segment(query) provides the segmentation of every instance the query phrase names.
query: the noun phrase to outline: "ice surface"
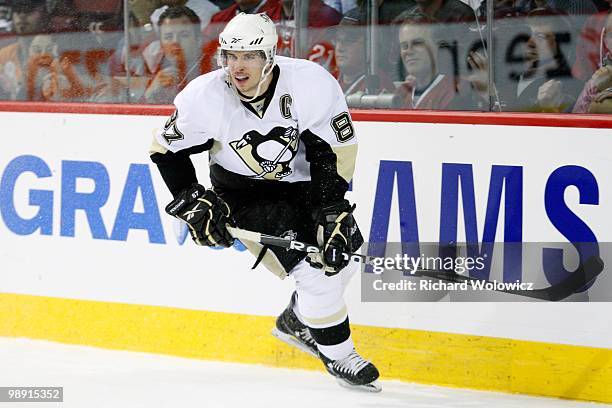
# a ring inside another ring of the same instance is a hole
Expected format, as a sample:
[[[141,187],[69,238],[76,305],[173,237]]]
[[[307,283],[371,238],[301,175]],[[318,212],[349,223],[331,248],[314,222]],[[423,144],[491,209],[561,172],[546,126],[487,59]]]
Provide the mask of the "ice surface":
[[[64,386],[64,403],[0,403],[0,407],[79,408],[158,408],[165,407],[189,408],[257,408],[347,408],[351,407],[378,408],[432,408],[445,407],[468,408],[472,407],[505,408],[509,407],[540,408],[596,407],[609,405],[465,390],[410,384],[394,381],[382,381],[383,393],[375,394],[343,389],[326,373],[248,365],[204,361],[141,353],[108,350],[25,339],[0,338],[0,386]]]

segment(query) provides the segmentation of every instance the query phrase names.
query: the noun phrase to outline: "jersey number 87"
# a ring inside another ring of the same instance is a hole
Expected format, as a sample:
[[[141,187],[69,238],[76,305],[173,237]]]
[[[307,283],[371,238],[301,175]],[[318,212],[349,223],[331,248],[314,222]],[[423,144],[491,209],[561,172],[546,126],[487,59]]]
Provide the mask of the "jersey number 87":
[[[331,125],[336,135],[337,140],[342,143],[343,143],[353,138],[354,134],[354,129],[349,115],[347,112],[343,112],[338,115],[332,118]]]

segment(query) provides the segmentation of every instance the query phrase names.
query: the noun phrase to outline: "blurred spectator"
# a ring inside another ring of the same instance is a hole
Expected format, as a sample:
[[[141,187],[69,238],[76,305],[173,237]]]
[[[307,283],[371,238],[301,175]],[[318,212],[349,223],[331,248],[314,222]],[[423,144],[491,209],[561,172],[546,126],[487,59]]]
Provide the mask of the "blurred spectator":
[[[16,39],[15,43],[0,50],[0,93],[4,98],[22,100],[101,101],[112,101],[111,82],[106,65],[116,43],[116,36],[121,35],[120,16],[116,0],[109,2],[98,2],[95,9],[83,8],[83,0],[60,0],[56,1],[34,0],[13,0],[12,5],[13,10],[12,19]],[[115,8],[106,12],[99,11],[108,3]],[[51,35],[40,35],[43,33],[54,33]]]
[[[269,17],[278,7],[278,0],[235,0],[234,4],[212,16],[210,23],[204,30],[204,38],[207,40],[213,40],[217,41],[220,33],[228,22],[235,16],[241,12],[249,14],[258,13],[266,13]]]
[[[234,3],[234,1],[232,0],[210,0],[221,10],[223,10],[227,8],[232,6]]]
[[[61,75],[58,60],[58,46],[50,34],[39,34],[33,38],[29,48],[26,78],[26,84],[27,100],[54,100],[56,95],[59,95],[58,75]],[[62,84],[67,87],[65,79]]]
[[[573,61],[572,50],[562,50],[561,45],[570,43],[567,37],[571,34],[571,25],[564,15],[545,9],[536,9],[531,12],[526,20],[531,34],[528,39],[524,50],[523,63],[523,70],[510,81],[499,84],[501,98],[506,104],[506,110],[511,110],[541,112],[567,112],[571,110],[582,87],[582,83],[574,78],[571,74],[570,66]]]
[[[400,54],[405,78],[396,91],[396,95],[402,99],[402,107],[406,109],[476,109],[475,101],[478,99],[472,90],[470,84],[465,81],[456,81],[451,77],[440,72],[440,68],[438,64],[438,51],[441,40],[442,25],[421,14],[417,14],[408,17],[402,22],[399,31]]]
[[[413,14],[422,14],[440,23],[452,23],[473,21],[475,18],[475,11],[465,3],[459,0],[413,0],[413,4],[408,6],[408,7],[397,19],[401,19]]]
[[[156,40],[156,36],[152,35],[149,39],[149,32],[143,29],[137,17],[131,12],[129,18],[128,41],[130,46],[129,61],[129,69],[130,75],[141,76],[146,75],[146,66],[142,55],[146,47],[152,42]],[[125,35],[119,41],[116,47],[116,51],[112,58],[112,66],[111,71],[114,76],[125,75],[128,71],[126,64],[128,63],[127,48],[125,44]]]
[[[160,23],[160,18],[163,12],[169,7],[185,6],[194,11],[199,18],[202,30],[206,27],[210,21],[213,15],[220,11],[219,7],[208,0],[161,0],[161,6],[152,13],[151,18],[153,25],[157,28]]]
[[[148,61],[154,64],[148,68],[154,75],[145,92],[144,98],[147,103],[171,103],[176,94],[190,81],[201,73],[201,41],[200,20],[194,11],[184,6],[174,6],[166,9],[160,16],[160,38],[159,42],[160,50],[158,61]],[[150,47],[156,44],[152,43]]]
[[[58,81],[58,86],[64,101],[77,102],[113,102],[118,100],[119,94],[126,93],[112,80],[111,59],[115,53],[119,39],[124,37],[122,7],[121,0],[103,0],[95,2],[84,0],[73,0],[77,17],[77,24],[74,32],[61,36],[58,40],[60,51],[60,66],[63,74]],[[61,81],[65,78],[69,84],[68,89],[64,89]]]
[[[128,7],[130,11],[134,17],[135,21],[135,26],[144,27],[148,31],[153,31],[153,25],[151,19],[151,17],[155,10],[161,7],[161,0],[128,0]]]
[[[340,22],[342,15],[333,8],[328,6],[320,0],[310,0],[307,19],[308,33],[306,43],[307,45],[308,59],[315,61],[329,69],[329,65],[333,57],[333,51],[330,42],[329,34],[326,30],[327,27],[334,26]],[[275,3],[268,14],[272,20],[276,23],[279,37],[279,45],[277,51],[279,55],[294,55],[296,47],[295,40],[295,8],[296,2],[293,0],[283,0]],[[296,55],[299,57],[306,57],[303,55]]]
[[[529,1],[513,0],[494,0],[494,13],[493,13],[495,21],[494,29],[499,20],[518,17],[523,17],[527,15],[529,11],[533,9],[532,5]],[[487,0],[482,0],[478,9],[479,20],[486,23],[487,13]]]
[[[413,7],[415,4],[414,0],[377,0],[378,10],[378,24],[383,25],[393,24],[394,20],[398,20],[398,16],[404,12],[409,8]],[[344,13],[346,15],[350,15],[354,17],[360,13],[367,13],[368,4],[366,0],[357,0],[357,7]],[[395,37],[398,32],[394,32]]]
[[[414,6],[414,0],[377,0],[378,10],[377,9],[378,17],[377,23],[372,31],[378,38],[381,46],[374,50],[376,57],[380,64],[386,76],[395,78],[397,75],[397,67],[399,51],[397,42],[398,32],[397,28],[403,19],[398,17],[409,7]],[[344,14],[344,18],[356,20],[365,19],[365,16],[369,15],[367,0],[357,0],[357,6]],[[366,30],[370,29],[369,26]]]
[[[590,0],[530,0],[526,2],[530,5],[530,9],[543,8],[547,9],[558,10],[570,16],[583,15],[588,15],[596,13],[598,10],[594,3]]]
[[[346,96],[359,91],[364,91],[366,88],[366,49],[365,45],[366,37],[366,28],[365,14],[361,13],[359,20],[348,16],[344,16],[337,28],[334,42],[336,65],[338,69],[338,80],[344,93]],[[381,73],[378,77],[379,89],[383,89],[389,91],[394,89],[393,84],[387,76]]]
[[[38,101],[48,99],[49,93],[43,90],[44,85],[52,75],[56,75],[59,71],[57,45],[50,34],[39,34],[33,38],[28,51],[28,57],[26,71],[26,99],[30,101]]]
[[[96,33],[103,32],[108,33],[115,32],[120,35],[123,28],[123,9],[121,0],[99,0],[94,2],[89,0],[72,0],[74,3],[74,12],[77,16],[78,22],[77,30],[81,32],[89,32]]]
[[[12,17],[14,33],[20,36],[24,36],[36,33],[41,33],[46,31],[46,25],[49,16],[48,14],[45,0],[12,0]]]
[[[333,8],[342,14],[344,14],[348,11],[356,7],[357,7],[357,1],[355,0],[324,0],[324,3],[329,6]]]
[[[572,112],[575,113],[612,113],[612,66],[605,66],[596,71],[592,77],[588,82],[580,95]]]
[[[0,49],[0,99],[24,100],[26,96],[26,91],[25,76],[30,44],[34,35],[45,31],[45,24],[48,20],[48,15],[45,0],[14,0],[12,7],[13,12],[12,16],[13,28],[17,40],[14,43]]]
[[[609,14],[601,36],[600,53],[600,67],[592,76],[586,84],[573,110],[574,113],[612,113],[612,55],[610,50],[612,50],[612,13]]]
[[[151,16],[155,10],[162,6],[161,0],[128,0],[129,15],[128,20],[129,27],[128,31],[129,53],[125,43],[125,36],[121,36],[116,47],[116,51],[111,58],[111,72],[115,80],[120,82],[127,87],[127,76],[129,71],[130,81],[130,100],[137,100],[141,98],[151,73],[145,61],[145,54],[158,62],[160,51],[158,36],[151,21]],[[150,44],[157,41],[154,47],[147,49]],[[129,60],[129,70],[127,66]]]
[[[113,54],[110,59],[110,71],[116,86],[122,90],[116,89],[122,94],[117,96],[117,101],[130,102],[137,101],[141,99],[144,93],[145,89],[152,74],[149,70],[149,66],[153,66],[160,61],[158,56],[161,52],[155,33],[140,26],[140,22],[134,14],[130,12],[128,33],[129,43],[129,59],[127,49],[125,45],[125,35],[120,38]],[[155,46],[147,48],[152,42],[156,42]],[[146,64],[146,56],[150,58],[150,63]],[[129,86],[129,96],[126,90]],[[129,72],[129,84],[128,81],[128,70]],[[127,65],[129,62],[129,70]]]
[[[47,10],[51,20],[47,23],[51,32],[61,32],[74,31],[78,17],[78,13],[73,0],[47,0]]]
[[[233,6],[214,15],[204,33],[205,42],[204,49],[204,66],[206,71],[216,69],[216,53],[218,45],[218,36],[227,22],[237,14],[241,12],[250,13],[260,13],[265,12],[276,24],[279,37],[277,55],[291,55],[295,50],[295,39],[294,0],[265,0],[258,2],[251,0],[237,0]],[[327,32],[328,27],[337,25],[343,17],[336,10],[328,6],[320,0],[310,0],[307,19],[308,29],[305,41],[306,54],[302,56],[323,66],[334,74],[335,68],[333,64],[333,47],[331,43],[331,33]]]
[[[591,0],[494,0],[495,14],[497,16],[505,14],[510,14],[510,11],[520,12],[525,14],[537,8],[544,8],[548,9],[559,10],[570,16],[590,15],[598,11],[597,5]],[[486,17],[487,6],[487,2],[484,0],[480,2],[479,13],[480,17]]]
[[[594,0],[594,2],[597,7],[599,11],[607,11],[611,9],[611,6],[609,1],[607,0]]]
[[[575,77],[585,81],[588,80],[601,64],[603,58],[604,34],[605,30],[604,27],[611,12],[612,11],[609,10],[600,12],[589,17],[586,21],[582,29],[576,45],[576,61],[572,68],[572,72]],[[612,8],[612,0],[606,0],[609,4]]]
[[[460,0],[411,0],[413,4],[393,22],[397,23],[416,15],[424,16],[437,23],[438,49],[440,53],[436,56],[439,72],[451,76],[455,81],[460,76],[460,72],[465,68],[465,64],[461,64],[460,57],[466,53],[469,46],[481,41],[484,35],[482,28],[469,23],[476,20],[476,11]],[[398,51],[396,47],[392,55],[397,55]],[[392,73],[392,77],[397,77],[397,73]]]
[[[10,0],[0,0],[0,33],[7,33],[12,31],[12,17],[11,4]]]

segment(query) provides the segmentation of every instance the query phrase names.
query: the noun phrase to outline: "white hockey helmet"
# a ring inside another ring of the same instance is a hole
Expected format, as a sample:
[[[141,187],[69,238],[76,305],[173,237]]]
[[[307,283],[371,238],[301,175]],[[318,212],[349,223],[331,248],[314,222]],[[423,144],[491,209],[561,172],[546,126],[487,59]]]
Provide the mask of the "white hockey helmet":
[[[254,97],[242,100],[250,101],[256,99],[262,90],[261,88],[264,82],[271,72],[275,65],[276,48],[278,39],[276,28],[270,17],[264,13],[254,14],[247,14],[241,12],[230,20],[219,36],[220,49],[218,55],[218,65],[223,68],[229,77],[227,66],[226,51],[260,51],[264,53],[266,62],[262,69],[261,75]]]
[[[247,51],[263,51],[269,64],[273,65],[278,39],[275,25],[267,14],[263,13],[253,14],[247,14],[241,12],[230,20],[219,36],[220,50]]]

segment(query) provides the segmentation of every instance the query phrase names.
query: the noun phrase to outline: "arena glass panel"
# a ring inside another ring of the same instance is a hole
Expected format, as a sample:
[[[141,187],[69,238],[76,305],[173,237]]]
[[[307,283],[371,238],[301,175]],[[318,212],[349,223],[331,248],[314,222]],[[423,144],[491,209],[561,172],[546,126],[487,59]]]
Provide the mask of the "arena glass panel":
[[[440,110],[548,113],[612,113],[612,20],[609,3],[588,0],[576,2],[550,1],[448,1],[436,9],[431,1],[406,2],[395,10],[388,1],[372,8],[372,3],[363,5],[359,13],[346,13],[337,30],[335,54],[339,78],[351,107],[364,109],[379,108],[410,110]],[[364,53],[362,59],[348,58],[358,48]],[[360,36],[349,34],[360,29],[364,32]],[[351,81],[363,73],[359,84]]]
[[[238,11],[265,12],[275,21],[279,36],[278,55],[305,58],[324,66],[339,82],[352,109],[366,109],[478,111],[549,113],[612,113],[612,21],[609,2],[598,0],[565,1],[445,0],[440,3],[422,0],[367,1],[349,0],[274,0],[256,1],[200,0],[183,1],[155,0],[107,0],[93,3],[83,0],[14,0],[0,6],[0,100],[11,101],[170,104],[175,94],[194,78],[217,68],[217,37],[225,25]]]
[[[0,26],[2,31],[0,55],[0,98],[4,100],[23,101],[86,102],[112,102],[128,100],[126,84],[122,81],[120,75],[115,76],[114,66],[117,46],[124,35],[120,0],[107,0],[93,3],[82,0],[60,0],[56,1],[34,0],[14,0],[0,5]]]

